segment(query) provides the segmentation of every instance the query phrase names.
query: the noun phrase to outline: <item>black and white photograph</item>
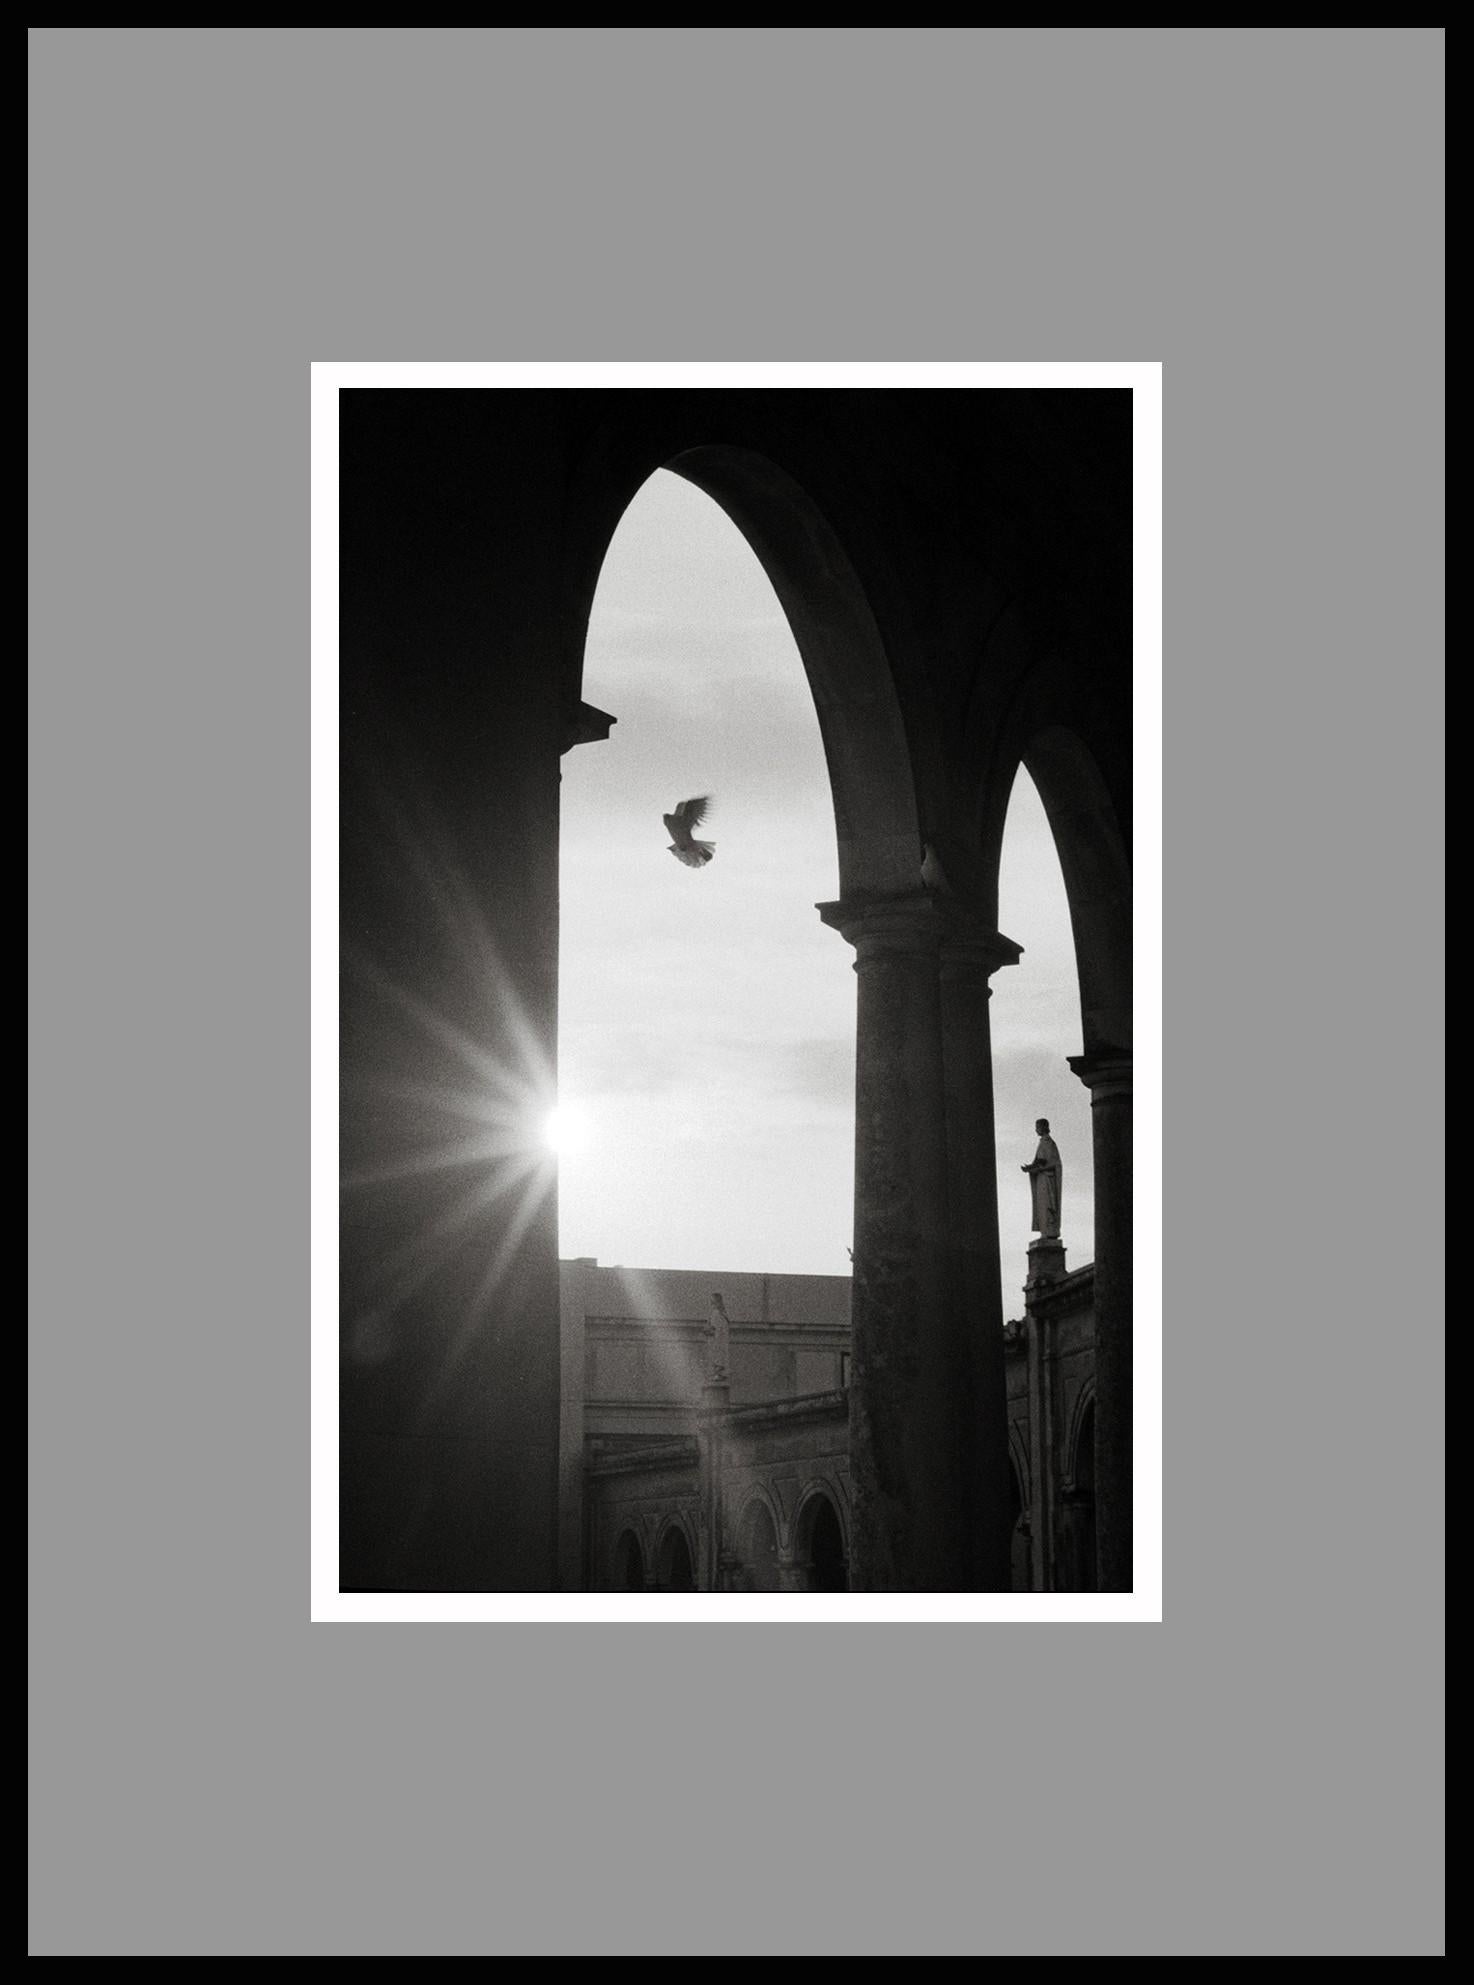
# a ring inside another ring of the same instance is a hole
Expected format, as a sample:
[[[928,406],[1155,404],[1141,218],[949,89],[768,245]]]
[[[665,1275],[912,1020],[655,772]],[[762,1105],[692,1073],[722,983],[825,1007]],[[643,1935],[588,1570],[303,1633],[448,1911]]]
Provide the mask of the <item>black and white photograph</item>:
[[[1440,28],[438,28],[28,28],[28,1955],[77,1958],[1405,1958],[1445,1954],[1445,1223],[1429,1189],[1444,1127],[1445,31]]]
[[[323,420],[336,427],[340,1072],[339,1592],[777,1595],[1024,1594],[1047,1619],[1063,1595],[1138,1593],[1133,1516],[1133,837],[1138,809],[1155,850],[1156,558],[1150,498],[1160,368],[872,368],[863,383],[826,384],[821,369],[609,369],[602,384],[489,370],[480,384],[324,367]],[[1160,1000],[1148,983],[1144,1050],[1150,1106]],[[1159,1357],[1148,1277],[1146,1363]]]

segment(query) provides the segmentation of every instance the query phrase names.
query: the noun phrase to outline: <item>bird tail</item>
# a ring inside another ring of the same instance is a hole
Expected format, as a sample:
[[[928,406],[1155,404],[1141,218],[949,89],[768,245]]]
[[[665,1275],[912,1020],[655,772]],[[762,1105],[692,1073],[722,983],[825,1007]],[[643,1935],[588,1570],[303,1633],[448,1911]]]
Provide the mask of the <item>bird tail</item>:
[[[682,864],[696,868],[703,866],[713,858],[715,847],[713,843],[692,840],[688,846],[679,846],[672,844],[670,850]]]

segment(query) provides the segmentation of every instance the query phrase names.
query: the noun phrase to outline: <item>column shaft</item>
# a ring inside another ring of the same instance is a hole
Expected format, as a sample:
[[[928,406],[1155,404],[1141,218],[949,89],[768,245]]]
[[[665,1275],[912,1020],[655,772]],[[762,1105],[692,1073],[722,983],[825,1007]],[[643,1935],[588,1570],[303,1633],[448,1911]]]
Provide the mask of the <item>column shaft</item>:
[[[1097,1579],[1101,1591],[1133,1590],[1132,1497],[1133,1396],[1132,1217],[1132,1085],[1130,1056],[1104,1052],[1070,1059],[1072,1068],[1091,1089],[1095,1204],[1096,1483]]]
[[[954,932],[942,942],[940,978],[946,1097],[951,1257],[956,1304],[950,1312],[951,1358],[966,1380],[960,1429],[969,1554],[968,1590],[1005,1591],[1011,1589],[1012,1519],[1007,1397],[1000,1273],[994,1110],[988,978],[997,965],[1015,962],[1019,949],[1003,940]]]
[[[723,1543],[721,1532],[721,1509],[724,1418],[730,1399],[730,1386],[724,1382],[707,1382],[702,1389],[701,1407],[697,1417],[698,1455],[698,1542],[695,1582],[697,1591],[723,1590],[721,1578]]]
[[[856,1155],[850,1465],[855,1492],[857,1590],[957,1589],[967,1583],[968,1558],[956,1412],[958,1377],[950,1339],[946,1236],[947,1190],[940,1020],[935,952],[862,948],[857,964]]]
[[[857,951],[856,1144],[853,1316],[849,1462],[854,1501],[850,1583],[856,1591],[1008,1589],[1009,1510],[1001,1311],[997,1288],[997,1214],[992,1147],[992,1090],[984,957],[957,950],[957,915],[931,895],[823,905],[820,913]]]
[[[1025,1319],[1029,1409],[1029,1518],[1031,1537],[1031,1588],[1038,1591],[1053,1591],[1054,1542],[1052,1416],[1049,1411],[1048,1393],[1051,1376],[1045,1356],[1045,1321],[1031,1312]]]

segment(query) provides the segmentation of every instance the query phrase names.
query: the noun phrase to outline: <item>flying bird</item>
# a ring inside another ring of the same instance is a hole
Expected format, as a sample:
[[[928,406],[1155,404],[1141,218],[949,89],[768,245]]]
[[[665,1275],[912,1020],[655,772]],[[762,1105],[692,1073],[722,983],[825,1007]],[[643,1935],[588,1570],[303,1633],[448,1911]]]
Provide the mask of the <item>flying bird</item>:
[[[669,850],[682,864],[699,869],[713,859],[715,844],[694,839],[693,831],[703,820],[710,803],[710,795],[690,798],[680,802],[672,813],[663,816],[664,825],[672,837]]]

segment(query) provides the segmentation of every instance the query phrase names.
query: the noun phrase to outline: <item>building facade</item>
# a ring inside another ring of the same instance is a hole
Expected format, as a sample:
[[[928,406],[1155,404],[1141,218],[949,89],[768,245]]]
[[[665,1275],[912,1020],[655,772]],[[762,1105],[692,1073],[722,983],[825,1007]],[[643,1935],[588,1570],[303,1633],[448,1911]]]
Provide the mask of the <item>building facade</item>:
[[[562,1263],[561,1571],[564,1589],[756,1592],[849,1590],[853,1505],[850,1471],[851,1285],[850,1278],[632,1270],[581,1259]],[[1015,1591],[1096,1590],[1093,1266],[1068,1273],[1058,1240],[1031,1247],[1023,1315],[1003,1327],[1012,1505],[1011,1582]],[[725,1369],[718,1363],[712,1301],[719,1293],[731,1324]]]

